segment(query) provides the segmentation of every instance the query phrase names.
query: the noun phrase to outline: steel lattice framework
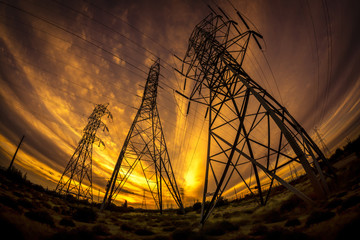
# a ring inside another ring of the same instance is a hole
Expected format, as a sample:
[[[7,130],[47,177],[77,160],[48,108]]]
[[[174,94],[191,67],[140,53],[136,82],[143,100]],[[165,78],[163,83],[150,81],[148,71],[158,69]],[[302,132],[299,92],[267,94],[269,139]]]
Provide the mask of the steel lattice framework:
[[[107,186],[102,206],[104,208],[113,201],[124,186],[129,177],[137,165],[139,164],[145,177],[148,187],[158,209],[162,212],[162,188],[164,183],[178,206],[182,209],[183,206],[178,188],[171,164],[156,103],[158,82],[160,71],[160,61],[159,59],[151,66],[145,87],[141,105],[137,112],[124,143],[113,172],[110,180]]]
[[[214,14],[210,14],[196,26],[190,37],[188,49],[184,59],[181,72],[185,77],[185,86],[187,81],[191,83],[189,100],[207,106],[206,116],[209,120],[208,133],[207,160],[202,204],[201,219],[202,224],[206,221],[219,199],[229,186],[234,186],[240,182],[247,189],[249,193],[258,196],[260,204],[265,205],[269,198],[271,189],[275,180],[280,183],[306,201],[311,202],[310,198],[284,180],[288,175],[286,167],[294,163],[303,168],[317,193],[324,194],[328,191],[323,172],[320,166],[327,161],[323,154],[307,133],[285,108],[247,74],[242,67],[244,59],[250,40],[254,39],[259,46],[258,38],[263,38],[260,34],[250,30],[243,32],[239,30],[238,24],[227,17]],[[208,196],[211,204],[205,204]]]
[[[100,119],[105,115],[112,119],[112,115],[107,108],[109,104],[97,104],[88,119],[88,123],[83,131],[83,136],[70,160],[67,165],[57,185],[56,190],[59,194],[70,194],[74,196],[78,199],[85,199],[93,201],[92,178],[92,158],[93,144],[98,141],[99,145],[104,145],[103,141],[96,136],[97,130],[101,127],[108,132],[107,126]]]

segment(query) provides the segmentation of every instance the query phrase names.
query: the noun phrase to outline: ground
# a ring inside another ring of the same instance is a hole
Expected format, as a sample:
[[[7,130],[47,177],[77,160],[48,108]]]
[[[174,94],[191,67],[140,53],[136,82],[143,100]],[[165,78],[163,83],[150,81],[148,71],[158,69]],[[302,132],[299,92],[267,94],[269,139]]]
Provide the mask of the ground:
[[[328,180],[331,192],[326,199],[316,199],[314,205],[310,206],[286,190],[282,191],[273,196],[266,206],[261,206],[252,199],[233,202],[217,208],[203,227],[199,225],[199,212],[188,208],[186,214],[182,214],[172,211],[163,213],[138,211],[127,208],[100,211],[98,207],[70,199],[65,200],[54,193],[29,182],[18,172],[12,173],[2,170],[0,176],[0,223],[2,235],[12,239],[117,239],[253,239],[354,239],[360,226],[360,159],[355,153],[342,158],[334,164],[338,178]],[[304,180],[299,182],[296,187],[302,189],[314,199],[315,194],[311,193],[308,181]]]

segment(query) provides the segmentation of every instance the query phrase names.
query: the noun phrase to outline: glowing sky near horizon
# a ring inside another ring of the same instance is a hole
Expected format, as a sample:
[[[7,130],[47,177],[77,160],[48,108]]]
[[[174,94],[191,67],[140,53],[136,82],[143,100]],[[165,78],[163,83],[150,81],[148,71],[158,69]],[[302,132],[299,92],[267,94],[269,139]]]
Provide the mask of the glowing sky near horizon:
[[[159,1],[62,1],[28,0],[30,1],[0,1],[0,102],[1,106],[0,125],[0,166],[7,167],[22,135],[26,137],[16,160],[15,166],[26,172],[29,179],[50,189],[54,188],[82,136],[82,129],[87,125],[87,119],[97,103],[109,103],[109,109],[114,117],[113,122],[103,119],[109,128],[109,134],[98,132],[98,136],[105,142],[106,149],[94,148],[93,165],[94,197],[97,201],[98,188],[102,197],[107,180],[111,174],[125,138],[139,106],[149,67],[156,58],[160,57],[161,65],[158,95],[158,106],[172,165],[180,187],[184,189],[188,204],[201,197],[205,162],[206,131],[203,108],[192,104],[189,116],[185,116],[187,102],[172,90],[183,87],[183,78],[171,68],[181,68],[181,63],[173,54],[183,58],[187,48],[189,37],[195,25],[208,15],[210,10],[205,3],[215,6],[213,1]],[[260,49],[252,48],[247,57],[244,68],[251,77],[278,99],[312,136],[314,127],[318,127],[329,148],[333,151],[344,144],[347,139],[355,139],[360,134],[360,76],[359,72],[360,52],[358,28],[360,21],[358,1],[314,0],[287,1],[283,0],[231,1],[249,20],[251,28],[261,33],[265,40],[261,42],[275,78],[275,81]],[[129,180],[120,199],[127,199],[134,207],[141,203],[146,183],[139,168]],[[236,21],[240,21],[228,1],[215,1]],[[152,201],[148,193],[147,205]],[[326,8],[330,17],[327,22]],[[329,25],[331,33],[326,32]]]

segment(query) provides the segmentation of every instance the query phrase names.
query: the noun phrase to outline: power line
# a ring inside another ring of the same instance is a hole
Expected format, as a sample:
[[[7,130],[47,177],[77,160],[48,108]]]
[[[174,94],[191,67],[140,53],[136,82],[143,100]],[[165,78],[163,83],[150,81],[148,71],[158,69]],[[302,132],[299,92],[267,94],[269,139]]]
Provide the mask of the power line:
[[[320,81],[320,65],[319,50],[318,46],[317,35],[313,17],[309,3],[309,2],[310,1],[306,0],[306,4],[307,10],[309,14],[311,22],[314,38],[315,47],[316,51],[317,69],[317,87],[316,96],[316,100],[317,110],[319,107],[319,99]],[[314,124],[315,126],[315,121],[316,119],[314,116]]]
[[[38,53],[54,60],[54,61],[62,63],[65,66],[69,66],[89,76],[93,76],[93,74],[86,71],[81,68],[75,66],[66,62],[62,61],[55,57],[39,50],[27,44],[23,44],[22,42],[22,45],[26,47],[28,49],[32,49],[32,50],[37,52]],[[134,96],[138,97],[140,97],[130,91],[127,89],[114,84],[116,83],[112,81],[111,85]],[[87,90],[91,90],[91,89],[72,81],[68,80],[69,81],[76,85],[80,86],[87,89]],[[90,59],[86,58],[83,57],[76,54],[74,54],[78,57],[83,58],[88,61],[90,61]],[[7,36],[10,40],[11,38],[15,41],[19,39],[17,39]],[[52,43],[51,42],[44,40],[42,40],[48,43]],[[61,50],[61,49],[55,46],[53,47]],[[109,82],[109,79],[107,79],[107,82]],[[34,65],[35,64],[29,63],[30,64]],[[110,70],[105,69],[108,71]],[[110,63],[112,62],[110,61],[109,61]]]
[[[322,122],[325,114],[325,109],[327,105],[329,94],[330,87],[330,83],[332,78],[332,34],[330,17],[328,5],[326,0],[322,0],[323,9],[325,18],[326,28],[327,41],[328,53],[328,59],[327,78],[325,90],[325,100],[323,104],[323,110],[321,115],[320,122]]]
[[[32,17],[36,18],[45,22],[48,24],[60,29],[63,31],[68,33],[74,36],[79,39],[84,41],[93,46],[100,49],[105,52],[114,57],[120,60],[120,61],[124,61],[126,63],[130,66],[145,74],[147,74],[147,73],[138,67],[115,54],[99,45],[87,39],[81,35],[73,32],[63,27],[44,18],[36,15],[28,11],[13,5],[0,1],[0,3],[1,3],[24,13],[31,16]]]

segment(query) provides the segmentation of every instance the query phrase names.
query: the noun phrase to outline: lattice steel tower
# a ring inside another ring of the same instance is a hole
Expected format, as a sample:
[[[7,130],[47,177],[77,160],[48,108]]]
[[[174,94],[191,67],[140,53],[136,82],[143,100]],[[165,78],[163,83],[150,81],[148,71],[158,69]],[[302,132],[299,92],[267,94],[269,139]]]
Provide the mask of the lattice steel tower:
[[[136,166],[140,165],[144,175],[151,194],[158,209],[162,212],[162,185],[165,184],[177,205],[182,209],[183,206],[172,168],[164,136],[156,103],[158,82],[160,67],[159,59],[151,66],[145,87],[141,105],[130,128],[115,166],[114,170],[106,188],[106,192],[103,200],[102,209],[112,202],[121,190]]]
[[[255,196],[261,204],[265,205],[269,198],[271,189],[275,180],[282,184],[287,188],[306,201],[313,202],[310,198],[290,184],[285,180],[290,174],[285,166],[291,163],[297,163],[297,168],[303,168],[316,192],[324,195],[328,190],[323,172],[318,161],[327,163],[326,159],[315,143],[284,107],[246,73],[242,67],[244,59],[250,40],[254,39],[259,46],[258,38],[263,38],[260,34],[250,30],[244,20],[247,31],[241,32],[237,23],[231,19],[219,8],[224,15],[210,14],[195,27],[190,37],[188,49],[184,59],[181,72],[185,77],[192,84],[188,92],[183,94],[191,101],[199,103],[207,107],[205,116],[209,119],[207,156],[201,216],[201,223],[205,222],[223,193],[240,183],[242,187]],[[210,204],[204,204],[209,196]]]
[[[107,108],[109,104],[97,104],[89,117],[89,121],[83,131],[84,133],[75,151],[67,165],[56,187],[56,192],[63,194],[70,194],[74,196],[78,199],[85,199],[93,201],[92,178],[92,158],[93,144],[98,141],[99,146],[105,144],[96,135],[97,130],[101,127],[108,132],[108,129],[105,124],[100,119],[105,115],[112,119],[112,115]]]

